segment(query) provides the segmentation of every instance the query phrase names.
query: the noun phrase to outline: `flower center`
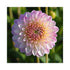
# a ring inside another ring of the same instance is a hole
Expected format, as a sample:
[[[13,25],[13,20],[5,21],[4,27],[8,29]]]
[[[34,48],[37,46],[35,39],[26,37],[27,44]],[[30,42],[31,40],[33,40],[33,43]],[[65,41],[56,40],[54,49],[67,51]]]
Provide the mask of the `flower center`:
[[[27,38],[34,41],[41,40],[43,38],[45,31],[45,29],[43,25],[36,23],[30,23],[32,24],[28,24],[27,28],[26,26],[26,31],[25,31]]]
[[[38,32],[38,30],[35,30],[36,35]]]

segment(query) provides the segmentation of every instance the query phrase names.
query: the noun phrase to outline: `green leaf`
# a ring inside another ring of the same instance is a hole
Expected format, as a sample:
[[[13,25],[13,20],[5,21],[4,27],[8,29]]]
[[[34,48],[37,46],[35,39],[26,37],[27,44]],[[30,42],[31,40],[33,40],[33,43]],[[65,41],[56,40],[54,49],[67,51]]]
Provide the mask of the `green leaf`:
[[[55,59],[56,61],[61,63],[62,61],[61,57],[57,54],[55,54]]]
[[[40,60],[44,63],[46,62],[46,57],[44,56],[39,58],[41,59]]]

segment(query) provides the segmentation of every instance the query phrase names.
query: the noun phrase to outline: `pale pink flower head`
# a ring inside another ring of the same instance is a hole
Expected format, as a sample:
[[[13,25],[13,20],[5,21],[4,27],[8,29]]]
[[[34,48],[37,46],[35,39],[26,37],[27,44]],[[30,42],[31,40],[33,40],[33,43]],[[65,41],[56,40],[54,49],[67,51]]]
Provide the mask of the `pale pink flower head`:
[[[43,11],[37,11],[33,10],[32,12],[26,12],[25,14],[21,14],[18,20],[17,18],[14,22],[14,25],[12,27],[13,40],[15,44],[15,47],[18,48],[19,48],[20,52],[22,52],[26,54],[28,56],[32,55],[33,54],[35,56],[39,57],[44,55],[45,54],[49,54],[50,49],[52,49],[54,47],[57,40],[56,38],[57,36],[56,32],[57,33],[59,29],[58,28],[56,25],[56,22],[52,20],[52,17],[47,15],[47,14],[41,12]]]

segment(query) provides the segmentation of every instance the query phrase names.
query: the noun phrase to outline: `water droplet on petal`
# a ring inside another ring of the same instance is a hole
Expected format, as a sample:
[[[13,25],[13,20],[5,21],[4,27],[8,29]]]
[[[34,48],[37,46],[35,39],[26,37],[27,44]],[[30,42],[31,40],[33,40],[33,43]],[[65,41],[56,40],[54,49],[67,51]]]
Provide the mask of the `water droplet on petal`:
[[[26,39],[26,38],[24,38],[23,40],[25,43]]]
[[[21,24],[19,24],[18,27],[21,28],[24,26]]]
[[[21,42],[19,43],[23,42],[21,37],[18,37],[18,42]]]
[[[22,28],[22,31],[24,31],[24,28]]]
[[[23,32],[20,32],[19,35],[22,36],[23,34]]]
[[[26,34],[23,35],[26,36]]]

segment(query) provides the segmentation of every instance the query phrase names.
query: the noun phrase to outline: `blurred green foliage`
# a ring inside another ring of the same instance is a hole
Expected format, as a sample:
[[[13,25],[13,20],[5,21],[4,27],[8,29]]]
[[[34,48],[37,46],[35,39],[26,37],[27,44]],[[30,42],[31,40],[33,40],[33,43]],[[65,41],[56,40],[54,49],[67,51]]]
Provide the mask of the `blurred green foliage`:
[[[14,23],[14,19],[17,19],[18,18],[18,14],[17,10],[18,12],[17,8],[19,7],[12,7],[12,11],[13,17],[11,20],[9,10],[10,7],[7,7],[7,62],[10,63],[36,63],[36,56],[30,55],[32,56],[27,56],[23,53],[20,52],[19,49],[14,47],[12,40],[11,27]],[[56,34],[58,35],[57,38],[57,42],[55,46],[51,51],[50,49],[50,54],[48,56],[48,63],[62,63],[63,61],[63,7],[49,7],[48,10],[48,14],[52,16],[53,17],[55,17],[52,19],[56,21],[56,25],[59,27],[59,32]],[[38,7],[20,7],[21,11],[21,14],[23,14],[28,11],[29,12],[31,12],[33,10],[38,10]],[[45,63],[46,60],[44,59],[46,59],[45,56],[45,55],[42,57],[40,57],[40,63]],[[45,13],[45,7],[41,7],[41,11]],[[52,14],[51,12],[52,10]]]

